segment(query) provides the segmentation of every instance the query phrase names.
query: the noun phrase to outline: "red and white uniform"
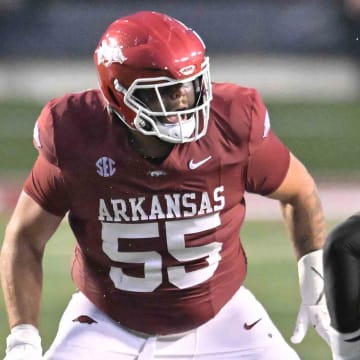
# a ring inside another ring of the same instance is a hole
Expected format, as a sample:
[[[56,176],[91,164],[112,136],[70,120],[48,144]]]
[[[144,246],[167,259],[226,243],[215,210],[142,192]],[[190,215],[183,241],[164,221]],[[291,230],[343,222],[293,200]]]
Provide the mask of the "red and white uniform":
[[[244,191],[266,195],[277,189],[287,173],[290,158],[289,151],[271,131],[266,109],[256,90],[225,83],[213,85],[213,97],[207,135],[195,142],[175,145],[168,157],[159,164],[150,162],[137,153],[123,124],[109,115],[101,94],[97,89],[64,96],[48,102],[39,117],[34,133],[34,142],[40,154],[25,185],[25,191],[47,211],[63,217],[68,211],[69,221],[77,241],[73,262],[72,275],[76,286],[101,310],[117,322],[131,329],[150,334],[172,334],[195,328],[212,319],[238,290],[246,275],[246,257],[238,236],[245,216]]]

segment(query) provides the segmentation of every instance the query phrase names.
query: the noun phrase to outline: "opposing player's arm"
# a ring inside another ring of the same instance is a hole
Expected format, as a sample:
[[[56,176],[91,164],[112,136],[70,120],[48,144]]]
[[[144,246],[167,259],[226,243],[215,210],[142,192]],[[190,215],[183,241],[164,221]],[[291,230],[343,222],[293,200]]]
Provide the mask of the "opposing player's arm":
[[[360,359],[360,314],[359,310],[360,298],[360,212],[351,216],[341,223],[336,226],[328,235],[324,248],[324,268],[325,290],[329,312],[331,320],[331,329],[330,333],[332,353],[333,360]]]
[[[15,209],[6,229],[5,236],[1,252],[1,278],[4,297],[9,319],[9,324],[11,328],[19,324],[31,324],[38,328],[41,297],[42,279],[42,259],[46,243],[57,228],[61,221],[62,217],[56,216],[44,210],[29,196],[22,191]]]
[[[325,241],[325,235],[326,227],[321,203],[316,185],[312,177],[302,163],[291,153],[288,172],[283,181],[276,191],[268,196],[280,201],[284,216],[298,259],[310,252],[322,248]]]

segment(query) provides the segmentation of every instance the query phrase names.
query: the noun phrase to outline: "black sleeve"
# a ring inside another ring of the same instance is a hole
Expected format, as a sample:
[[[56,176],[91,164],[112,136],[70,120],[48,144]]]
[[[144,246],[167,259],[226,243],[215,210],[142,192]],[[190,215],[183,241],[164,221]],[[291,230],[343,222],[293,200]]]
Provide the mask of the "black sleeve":
[[[347,333],[355,331],[360,328],[360,213],[352,216],[338,226],[329,233],[324,249],[324,271],[325,291],[332,327],[343,333]]]

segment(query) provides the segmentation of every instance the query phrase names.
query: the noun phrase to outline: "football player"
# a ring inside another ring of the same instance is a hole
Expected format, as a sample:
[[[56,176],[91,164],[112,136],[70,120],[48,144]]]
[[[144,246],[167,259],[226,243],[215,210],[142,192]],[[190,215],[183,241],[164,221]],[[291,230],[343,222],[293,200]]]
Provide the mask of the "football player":
[[[77,288],[62,317],[55,340],[45,355],[45,359],[235,359],[300,359],[283,338],[262,306],[243,284],[247,270],[247,260],[238,236],[245,217],[245,190],[278,200],[283,208],[298,262],[302,301],[293,338],[294,343],[301,342],[309,326],[313,326],[327,342],[329,321],[323,296],[322,255],[325,229],[322,209],[315,183],[308,171],[271,130],[268,111],[257,91],[229,83],[212,83],[204,44],[196,32],[175,19],[163,14],[145,11],[120,18],[110,25],[100,40],[94,54],[100,88],[65,95],[49,101],[43,109],[35,125],[34,143],[39,155],[25,184],[7,229],[2,251],[2,282],[11,331],[7,339],[6,359],[40,359],[42,353],[39,325],[42,271],[41,264],[46,244],[66,214],[76,239],[71,275]]]
[[[331,323],[330,333],[331,347],[334,360],[355,360],[360,359],[360,313],[359,309],[360,301],[360,213],[357,213],[347,219],[332,230],[328,236],[324,248],[324,268],[325,290]]]

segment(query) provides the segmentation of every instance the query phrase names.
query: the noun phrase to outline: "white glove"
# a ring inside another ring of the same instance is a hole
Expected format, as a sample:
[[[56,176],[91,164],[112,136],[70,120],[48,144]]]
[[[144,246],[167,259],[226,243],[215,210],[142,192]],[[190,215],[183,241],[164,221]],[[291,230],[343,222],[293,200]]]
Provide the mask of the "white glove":
[[[42,359],[42,354],[41,339],[39,335],[38,329],[32,325],[28,324],[22,324],[16,326],[11,329],[11,332],[6,341],[7,342],[6,355],[4,360],[38,360]]]
[[[333,328],[330,328],[330,332],[331,348],[332,352],[333,360],[356,360],[360,359],[360,329],[354,332],[344,334],[339,332]]]
[[[291,342],[295,344],[301,343],[305,336],[309,327],[313,326],[320,336],[330,345],[330,337],[329,333],[330,325],[330,318],[328,312],[324,291],[323,268],[322,250],[317,250],[303,256],[298,262],[298,268],[301,296],[302,300],[297,318],[295,329],[292,337],[291,338]]]

